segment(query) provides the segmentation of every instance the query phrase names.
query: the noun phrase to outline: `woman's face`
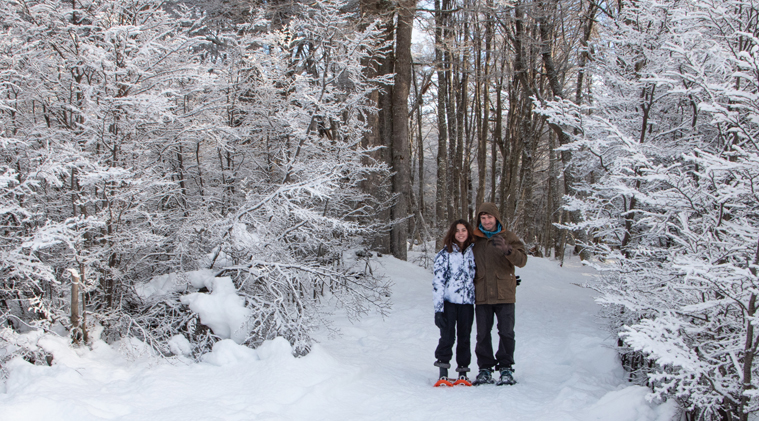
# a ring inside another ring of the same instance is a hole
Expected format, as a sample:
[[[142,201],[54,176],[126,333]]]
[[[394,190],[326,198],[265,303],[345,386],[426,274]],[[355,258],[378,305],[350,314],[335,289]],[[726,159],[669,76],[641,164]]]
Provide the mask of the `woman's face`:
[[[455,236],[456,241],[461,244],[463,244],[467,239],[469,235],[467,228],[462,224],[457,224]]]

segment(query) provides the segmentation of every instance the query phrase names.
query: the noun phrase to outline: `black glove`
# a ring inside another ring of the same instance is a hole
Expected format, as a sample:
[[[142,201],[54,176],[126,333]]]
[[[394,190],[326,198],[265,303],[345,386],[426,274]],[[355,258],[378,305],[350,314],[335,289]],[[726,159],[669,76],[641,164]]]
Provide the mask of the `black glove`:
[[[435,315],[435,325],[440,329],[445,329],[447,326],[447,321],[443,312],[436,312]]]
[[[510,255],[512,251],[512,246],[509,244],[507,244],[504,238],[500,236],[497,236],[493,237],[493,245],[497,248],[506,256]]]
[[[517,286],[521,284],[521,280],[520,276],[516,276],[516,284]]]

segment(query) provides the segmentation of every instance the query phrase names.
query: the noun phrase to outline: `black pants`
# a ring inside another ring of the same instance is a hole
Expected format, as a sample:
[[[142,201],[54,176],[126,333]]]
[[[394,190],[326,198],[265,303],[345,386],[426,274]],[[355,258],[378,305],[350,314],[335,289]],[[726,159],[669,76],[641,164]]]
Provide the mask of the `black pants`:
[[[486,369],[510,367],[514,364],[515,336],[514,332],[515,318],[515,303],[487,305],[489,304],[476,305],[476,312],[477,331],[475,352],[479,369]],[[494,320],[494,315],[497,319],[497,326],[499,338],[498,349],[494,357],[491,336]]]
[[[469,367],[471,360],[471,347],[470,342],[471,330],[474,319],[474,305],[468,304],[454,304],[446,301],[444,304],[444,312],[447,323],[446,329],[440,329],[440,337],[438,345],[435,351],[435,356],[437,360],[447,363],[451,361],[453,354],[453,347],[455,341],[457,343],[456,350],[456,360],[458,367]]]

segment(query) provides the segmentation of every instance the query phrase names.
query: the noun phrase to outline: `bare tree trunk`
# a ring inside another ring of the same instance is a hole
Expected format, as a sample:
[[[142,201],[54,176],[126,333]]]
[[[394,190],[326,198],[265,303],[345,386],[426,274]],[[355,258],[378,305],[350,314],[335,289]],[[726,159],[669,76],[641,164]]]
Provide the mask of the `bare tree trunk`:
[[[460,80],[459,87],[459,94],[457,100],[457,134],[456,157],[456,168],[454,171],[457,198],[457,202],[459,206],[458,212],[460,217],[467,219],[468,215],[467,177],[469,172],[469,154],[464,155],[464,137],[468,134],[466,117],[467,113],[468,85],[468,69],[469,58],[468,51],[464,48],[459,65]],[[463,31],[463,38],[467,39],[469,35],[468,27],[468,23],[465,21]]]
[[[79,280],[78,276],[72,275],[71,294],[71,302],[70,304],[71,308],[70,321],[73,328],[75,329],[79,328]]]
[[[754,318],[757,308],[756,303],[757,299],[757,295],[752,293],[750,297],[747,309],[746,328],[746,341],[744,345],[743,378],[743,391],[740,402],[740,417],[741,421],[748,421],[750,413],[749,410],[750,398],[746,391],[755,389],[752,385],[753,362],[759,349],[759,341],[755,341],[753,324],[750,320]],[[758,241],[752,268],[748,269],[755,278],[757,274],[756,266],[759,265],[759,243]]]
[[[416,4],[416,0],[406,0],[399,3],[397,15],[397,20],[395,58],[395,81],[392,92],[392,166],[394,173],[392,184],[394,193],[398,195],[397,200],[392,209],[392,215],[395,220],[407,218],[409,210],[408,202],[410,193],[410,187],[409,183],[410,175],[408,151],[408,98],[410,83],[412,59],[411,54],[411,37]],[[407,260],[407,250],[408,224],[405,220],[394,225],[391,231],[391,251],[394,256],[402,260]]]
[[[582,104],[582,93],[587,62],[590,56],[589,46],[588,43],[592,34],[593,26],[598,8],[597,3],[590,0],[587,14],[584,18],[584,23],[583,36],[580,42],[581,48],[578,69],[575,96],[575,104]]]
[[[430,82],[425,74],[422,75],[422,89],[420,90],[418,86],[416,73],[412,65],[412,79],[414,84],[415,96],[416,99],[414,108],[415,110],[416,120],[418,165],[418,199],[412,203],[413,213],[423,217],[425,212],[425,205],[424,194],[425,188],[424,165],[425,161],[424,156],[424,146],[422,125],[423,125],[422,113],[423,99],[423,94],[426,85]],[[414,227],[420,222],[417,217]]]
[[[475,131],[477,142],[477,177],[478,181],[475,199],[475,207],[479,207],[484,201],[484,196],[486,184],[487,156],[487,128],[488,112],[487,73],[487,69],[489,54],[485,53],[485,62],[483,63],[482,39],[479,22],[474,25],[474,54],[476,58],[475,63],[475,93],[474,116]],[[475,15],[479,18],[479,12]]]
[[[506,180],[504,193],[505,199],[505,206],[501,211],[502,215],[506,220],[510,221],[514,219],[516,215],[516,208],[519,195],[520,164],[523,144],[520,140],[519,136],[520,120],[520,103],[518,89],[519,83],[518,79],[519,75],[515,72],[510,88],[509,123],[507,145],[508,159]]]
[[[486,132],[486,124],[484,120],[485,109],[481,104],[486,101],[483,96],[483,89],[481,67],[475,63],[475,91],[473,115],[473,136],[476,142],[477,181],[477,187],[475,195],[475,206],[478,207],[484,200],[484,195],[486,179],[487,155],[487,137],[484,133]],[[476,63],[480,61],[479,59],[480,51],[475,51]]]
[[[513,112],[513,99],[511,93],[511,87],[512,83],[510,80],[506,88],[508,93],[507,98],[509,102],[506,108],[507,110],[505,132],[503,129],[503,125],[501,124],[502,135],[498,137],[502,160],[501,173],[499,188],[500,199],[499,208],[503,217],[508,217],[507,201],[510,188],[510,178],[511,164],[510,160],[511,152],[511,135],[510,128],[511,116]],[[504,56],[504,67],[506,60]],[[504,73],[504,79],[507,77]],[[498,119],[501,120],[503,116]]]
[[[492,0],[487,0],[486,8],[484,12],[485,24],[485,45],[483,70],[477,83],[482,87],[480,93],[482,108],[482,113],[480,121],[478,125],[479,136],[478,151],[478,172],[479,180],[475,208],[485,201],[485,193],[487,177],[487,146],[489,130],[490,92],[489,93],[490,81],[490,63],[493,32],[492,15],[491,17]],[[480,55],[480,37],[477,37],[477,54]]]
[[[527,170],[531,168],[531,158],[529,143],[529,120],[531,109],[525,101],[530,101],[530,81],[526,64],[528,60],[526,51],[528,47],[528,37],[525,22],[524,5],[520,2],[515,5],[514,34],[514,72],[511,92],[510,125],[513,148],[511,152],[510,161],[511,172],[509,198],[507,202],[506,218],[511,228],[515,228],[519,216],[524,214],[524,206],[523,199],[531,195],[526,195],[524,190],[528,184],[524,180],[528,175]]]
[[[746,320],[746,329],[743,360],[743,393],[741,393],[739,412],[739,417],[741,421],[748,421],[751,411],[749,410],[750,402],[750,397],[746,392],[753,390],[752,381],[753,363],[757,350],[757,343],[755,343],[753,323],[750,322],[753,318],[756,312],[756,306],[757,294],[751,294],[747,309]]]
[[[448,97],[447,81],[443,63],[443,41],[442,37],[443,17],[443,12],[440,7],[440,0],[435,0],[435,6],[436,14],[435,19],[436,23],[435,34],[435,65],[437,69],[438,91],[437,105],[438,139],[437,170],[436,209],[436,218],[435,225],[439,228],[444,228],[448,221],[448,174],[448,130],[446,122],[446,101]],[[441,244],[436,245],[436,249],[442,247],[442,236],[438,236],[438,240]]]
[[[522,144],[522,156],[520,182],[520,202],[517,207],[522,209],[518,209],[515,215],[514,222],[521,221],[521,229],[524,242],[532,242],[533,238],[534,227],[531,220],[534,210],[533,193],[533,173],[534,159],[537,142],[535,133],[532,132],[531,127],[532,103],[527,94],[526,90],[522,90],[522,94],[526,96],[521,101],[522,110],[520,112],[521,116],[519,135],[520,140]],[[516,229],[518,225],[512,224],[512,228]]]
[[[554,248],[555,242],[555,230],[553,226],[554,220],[554,216],[559,212],[559,208],[554,204],[556,203],[554,199],[556,187],[555,176],[555,156],[554,151],[555,147],[555,137],[552,133],[548,133],[549,146],[548,147],[548,174],[547,181],[546,204],[546,221],[543,245],[544,253],[546,257],[550,256]]]
[[[504,78],[505,60],[501,60],[500,68],[497,75],[497,82],[495,87],[496,95],[495,122],[491,146],[491,188],[489,202],[497,203],[497,161],[499,147],[502,135],[502,91]],[[489,12],[492,10],[492,0],[488,0]],[[492,42],[493,34],[491,33],[488,42],[489,46]],[[498,62],[498,55],[494,60],[494,68]],[[491,25],[490,31],[493,33],[492,24],[489,20],[489,25]]]
[[[460,217],[458,213],[460,197],[457,193],[457,180],[456,169],[460,164],[457,153],[457,141],[460,130],[457,121],[457,103],[458,93],[460,89],[459,78],[457,55],[452,54],[451,45],[455,42],[454,31],[451,27],[451,13],[447,12],[444,16],[443,39],[445,43],[444,57],[446,88],[446,111],[448,127],[448,155],[449,161],[447,175],[447,183],[446,187],[448,192],[447,211],[448,220],[454,220]],[[453,0],[443,0],[443,7],[446,11],[451,9]]]
[[[552,21],[548,17],[549,12],[556,9],[556,0],[550,5],[543,1],[539,2],[540,12],[538,16],[541,44],[541,53],[546,71],[546,76],[554,96],[563,99],[565,98],[562,85],[559,78],[559,72],[553,60],[552,51],[552,40],[553,26]],[[575,180],[571,170],[571,153],[564,150],[561,154],[564,167],[564,189],[567,195],[574,193]],[[559,144],[563,146],[570,142],[569,135],[554,123],[550,125],[559,139]],[[576,91],[576,100],[581,99],[581,93],[585,62],[581,56],[582,67],[578,77],[578,91]],[[591,33],[592,23],[587,22],[584,44],[586,47]],[[582,260],[590,258],[588,250],[583,249],[579,252]],[[596,13],[596,5],[590,5],[588,18]],[[568,214],[574,221],[579,221],[579,212]],[[581,232],[577,234],[581,240],[585,241],[585,234]],[[563,263],[563,247],[561,253],[561,259]],[[565,243],[565,237],[561,242]],[[587,61],[587,54],[584,58]]]
[[[463,167],[461,175],[462,191],[462,213],[465,219],[473,220],[471,205],[471,198],[473,195],[472,170],[468,170],[472,168],[473,149],[475,146],[476,137],[475,128],[476,118],[475,114],[477,109],[473,108],[471,112],[464,112],[464,148],[462,152],[464,156]]]
[[[367,148],[385,147],[377,150],[365,158],[365,163],[369,164],[374,161],[391,165],[389,151],[391,127],[391,100],[392,86],[377,86],[370,96],[370,101],[378,107],[378,113],[367,115],[367,124],[370,129],[364,136],[363,146]],[[379,18],[382,22],[384,40],[391,43],[394,39],[395,29],[393,20],[394,12],[389,5],[379,0],[360,0],[361,15],[366,19],[359,24],[364,29],[368,23]],[[383,56],[368,58],[364,63],[364,70],[369,78],[393,73],[394,58],[392,44],[383,51]],[[391,191],[382,184],[382,180],[376,175],[370,175],[362,185],[365,191],[370,194],[378,202],[385,202],[390,199]],[[371,240],[371,247],[381,252],[390,253],[390,237],[385,231],[374,236]],[[390,209],[383,209],[378,212],[377,219],[383,223],[389,223],[391,219]]]
[[[490,190],[488,198],[488,201],[495,203],[496,201],[497,167],[497,143],[495,132],[491,141],[490,161]]]
[[[85,320],[80,321],[80,284],[82,281],[80,274],[82,274],[83,265],[80,265],[80,271],[73,269],[68,269],[72,279],[70,306],[70,316],[72,340],[76,345],[83,341],[88,342],[86,327],[84,323]]]

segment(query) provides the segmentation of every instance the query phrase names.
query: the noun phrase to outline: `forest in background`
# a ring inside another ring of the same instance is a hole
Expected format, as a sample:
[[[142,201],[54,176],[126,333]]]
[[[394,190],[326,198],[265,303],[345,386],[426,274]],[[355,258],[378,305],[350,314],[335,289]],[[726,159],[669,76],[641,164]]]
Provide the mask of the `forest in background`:
[[[406,260],[409,247],[431,248],[452,219],[472,219],[480,202],[496,202],[508,227],[523,239],[532,255],[561,259],[571,249],[602,272],[602,282],[595,286],[631,381],[649,385],[656,399],[676,399],[686,419],[747,419],[759,409],[756,354],[759,342],[754,331],[759,260],[759,147],[759,3],[749,0],[647,0],[602,2],[582,0],[286,1],[12,0],[0,3],[0,218],[0,282],[1,362],[18,355],[42,364],[47,360],[36,346],[22,342],[23,333],[34,328],[71,336],[74,346],[86,346],[94,336],[110,342],[131,336],[170,356],[168,342],[178,334],[188,338],[197,357],[221,338],[180,300],[187,292],[209,292],[191,282],[193,270],[213,270],[218,277],[230,277],[251,316],[241,328],[248,346],[283,335],[299,354],[309,352],[312,328],[325,324],[324,312],[341,309],[353,317],[390,308],[386,279],[375,278],[364,261],[379,251]],[[160,276],[172,276],[174,288],[159,294],[145,294],[145,285]]]

